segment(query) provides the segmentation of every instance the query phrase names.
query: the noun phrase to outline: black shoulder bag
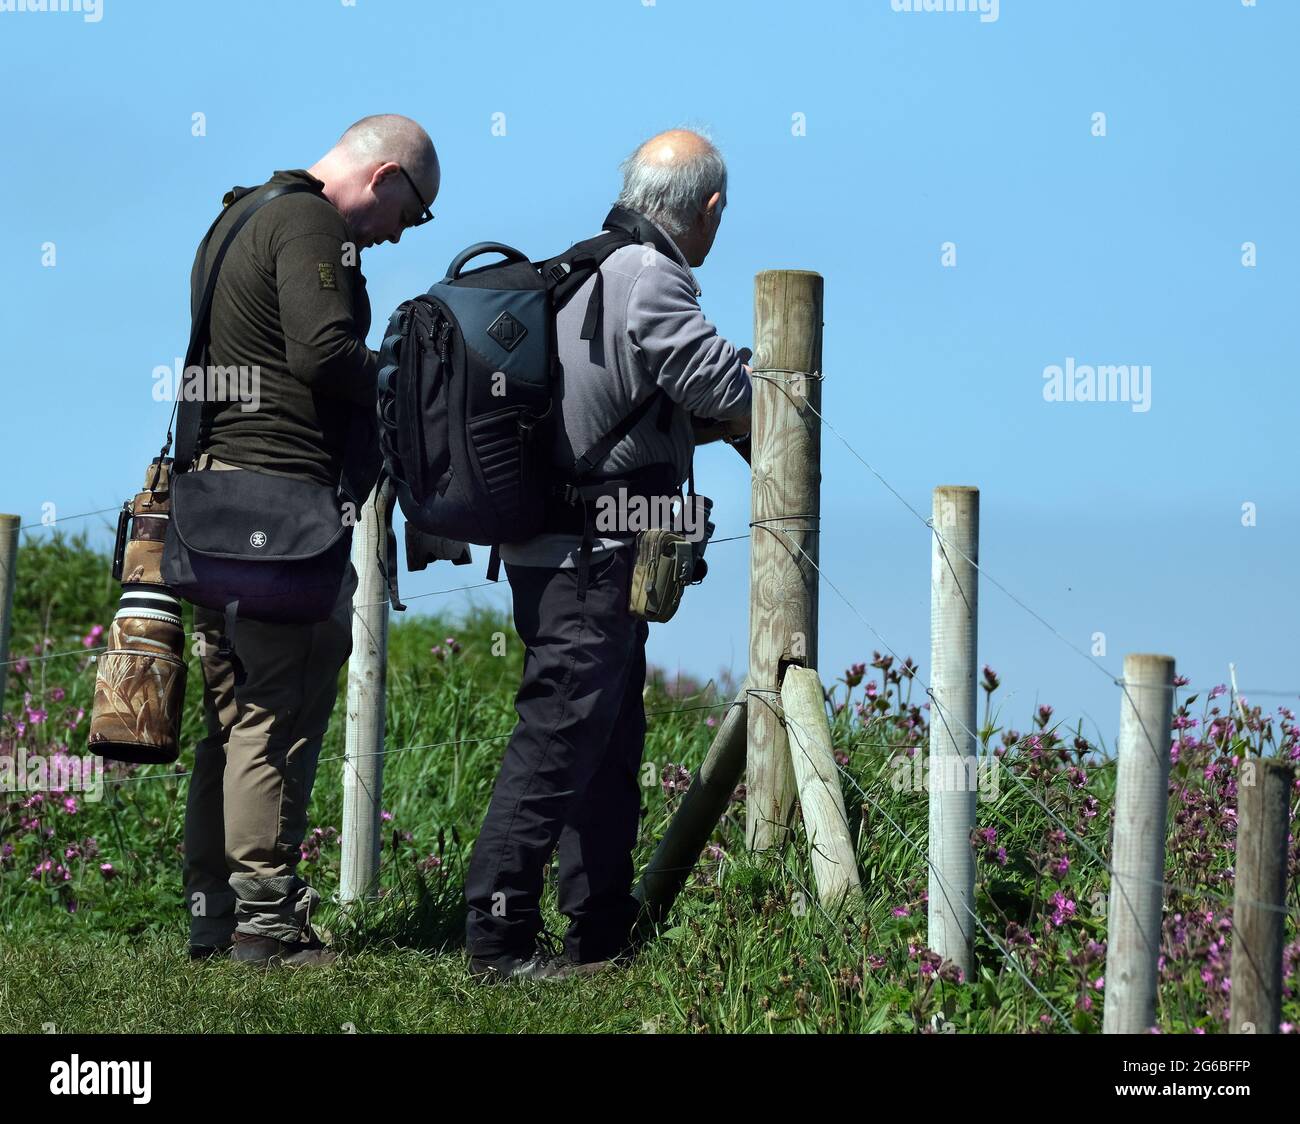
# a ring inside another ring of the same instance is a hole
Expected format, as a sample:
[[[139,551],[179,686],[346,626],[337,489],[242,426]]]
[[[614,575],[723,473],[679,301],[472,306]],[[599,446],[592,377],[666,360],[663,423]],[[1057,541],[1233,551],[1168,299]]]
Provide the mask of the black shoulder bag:
[[[329,617],[349,573],[352,525],[365,497],[352,494],[346,472],[337,489],[301,479],[244,469],[192,471],[203,415],[203,401],[183,401],[179,392],[173,416],[177,418],[176,455],[171,478],[171,508],[162,561],[162,578],[180,598],[224,613],[222,652],[231,652],[236,618],[282,623],[320,622]],[[313,190],[306,185],[284,184],[262,190],[235,221],[216,252],[194,320],[184,365],[201,367],[206,377],[212,300],[223,259],[244,225],[257,209],[283,194]],[[171,447],[172,434],[169,426],[163,457]],[[205,243],[213,234],[220,216],[209,231]]]

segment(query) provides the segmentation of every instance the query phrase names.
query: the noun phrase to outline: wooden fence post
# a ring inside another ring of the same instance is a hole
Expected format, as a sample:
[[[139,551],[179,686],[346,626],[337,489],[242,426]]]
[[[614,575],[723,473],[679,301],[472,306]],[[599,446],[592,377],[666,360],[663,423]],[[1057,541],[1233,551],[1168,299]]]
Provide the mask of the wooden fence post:
[[[829,910],[845,905],[856,906],[862,901],[855,846],[849,827],[826,710],[825,693],[817,670],[792,665],[786,669],[781,686],[781,699],[799,797],[820,903]]]
[[[392,499],[390,488],[376,488],[363,506],[353,535],[352,562],[358,577],[352,620],[353,645],[348,667],[346,735],[343,768],[343,816],[341,842],[340,902],[347,903],[374,894],[379,869],[385,712],[388,606],[386,582],[378,559],[386,544],[386,510]]]
[[[929,832],[928,947],[961,969],[966,980],[974,978],[975,862],[971,835],[976,823],[978,747],[975,734],[977,719],[977,668],[979,492],[975,487],[943,486],[934,489],[932,500],[931,648],[931,700],[928,783]]]
[[[1231,961],[1230,1032],[1278,1033],[1281,1018],[1282,972],[1290,816],[1290,796],[1296,774],[1287,762],[1249,757],[1240,766]]]
[[[755,276],[755,347],[751,454],[752,482],[749,681],[760,697],[747,708],[747,778],[746,843],[752,851],[782,846],[788,840],[795,788],[788,743],[776,704],[782,667],[789,664],[816,667],[819,540],[820,437],[823,279],[818,273],[793,270],[762,271]]]
[[[2,706],[7,683],[8,666],[17,551],[19,539],[20,515],[2,514],[0,518],[0,706]]]
[[[1173,697],[1174,659],[1164,655],[1130,654],[1125,656],[1119,737],[1110,890],[1107,906],[1108,930],[1103,1030],[1107,1034],[1144,1033],[1155,1021],[1163,899],[1164,858]]]
[[[653,927],[665,919],[726,807],[744,771],[747,695],[743,686],[720,724],[704,760],[694,777],[633,893],[641,906],[637,927],[642,938],[648,937]]]

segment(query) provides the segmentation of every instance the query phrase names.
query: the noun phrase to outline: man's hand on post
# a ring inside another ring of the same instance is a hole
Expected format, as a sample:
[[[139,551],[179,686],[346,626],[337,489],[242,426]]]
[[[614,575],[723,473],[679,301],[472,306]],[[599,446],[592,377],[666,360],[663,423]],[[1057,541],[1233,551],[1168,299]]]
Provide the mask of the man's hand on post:
[[[696,445],[709,443],[722,439],[732,446],[749,464],[750,434],[750,421],[748,417],[726,420],[693,417],[691,419]]]
[[[749,418],[729,420],[706,418],[693,416],[691,422],[697,445],[743,436],[749,432]]]

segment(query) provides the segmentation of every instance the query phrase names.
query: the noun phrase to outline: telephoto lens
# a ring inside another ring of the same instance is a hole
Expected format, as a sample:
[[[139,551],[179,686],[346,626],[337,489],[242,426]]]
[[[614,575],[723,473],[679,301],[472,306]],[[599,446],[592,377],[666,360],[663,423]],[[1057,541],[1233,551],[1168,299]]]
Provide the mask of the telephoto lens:
[[[108,631],[108,650],[99,658],[89,740],[92,753],[110,759],[136,763],[168,763],[177,759],[187,671],[180,601],[162,581],[160,565],[170,509],[170,458],[155,458],[147,469],[144,489],[123,506],[119,519],[112,575],[123,583],[118,609]]]

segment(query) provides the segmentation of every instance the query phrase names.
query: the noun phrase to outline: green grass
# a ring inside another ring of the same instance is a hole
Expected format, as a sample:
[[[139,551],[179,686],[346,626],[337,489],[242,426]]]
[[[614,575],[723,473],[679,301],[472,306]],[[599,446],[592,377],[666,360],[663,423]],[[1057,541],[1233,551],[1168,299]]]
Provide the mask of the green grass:
[[[743,846],[744,800],[733,801],[663,933],[625,971],[584,980],[491,987],[472,984],[464,961],[462,875],[509,734],[523,653],[507,618],[476,608],[460,619],[400,615],[389,640],[388,746],[385,774],[381,898],[345,915],[328,905],[322,918],[344,954],[330,970],[262,974],[228,962],[189,963],[179,853],[187,780],[172,770],[121,770],[102,801],[67,811],[54,799],[37,808],[0,804],[0,1032],[36,1032],[50,1022],[61,1032],[486,1032],[801,1032],[1098,1030],[1104,996],[1093,984],[1105,967],[1089,943],[1106,938],[1099,896],[1106,887],[1107,821],[1114,772],[1093,748],[1071,749],[1070,734],[1045,720],[1028,724],[1050,752],[1045,768],[1017,753],[1008,758],[1022,784],[1089,843],[1053,841],[1056,821],[1005,774],[995,799],[979,801],[979,825],[996,829],[1007,862],[981,849],[978,912],[998,941],[977,935],[975,980],[959,983],[924,964],[926,866],[901,832],[924,844],[928,817],[925,793],[893,790],[891,758],[902,744],[925,744],[924,715],[911,700],[913,681],[887,666],[876,667],[877,702],[851,674],[832,691],[834,740],[852,779],[845,790],[867,901],[854,916],[829,917],[817,905],[802,831],[782,856],[749,856]],[[108,621],[116,594],[103,561],[81,543],[57,538],[21,549],[13,655],[79,649],[92,623]],[[665,684],[655,671],[646,694],[645,798],[636,859],[645,863],[681,797],[660,780],[699,763],[735,685]],[[0,747],[84,751],[86,719],[64,728],[89,701],[94,666],[76,657],[36,663],[10,677]],[[1189,795],[1171,805],[1211,824],[1208,865],[1185,823],[1170,835],[1170,880],[1223,890],[1222,796],[1190,752],[1174,773]],[[323,833],[300,870],[328,899],[338,888],[343,692],[322,752],[309,823]],[[1223,1029],[1223,1004],[1199,979],[1207,954],[1191,939],[1170,946],[1158,1018],[1164,1030]],[[199,674],[192,660],[186,743],[199,735]],[[1203,910],[1210,898],[1171,892],[1166,912]],[[982,731],[987,746],[1013,737],[991,712]],[[1061,925],[1049,922],[1056,893],[1075,904]],[[551,870],[545,907],[552,932],[563,932],[563,919],[554,914]],[[1035,939],[1011,960],[1003,950],[1020,930]],[[34,707],[47,713],[19,736],[14,726]],[[1070,785],[1067,768],[1082,763],[1089,771],[1085,786]],[[439,660],[430,652],[454,635],[460,650]],[[31,874],[47,856],[69,873]],[[1048,862],[1068,854],[1069,873],[1053,876]],[[1283,1015],[1295,1022],[1300,1006],[1293,989]],[[1293,912],[1286,939],[1297,949]]]

